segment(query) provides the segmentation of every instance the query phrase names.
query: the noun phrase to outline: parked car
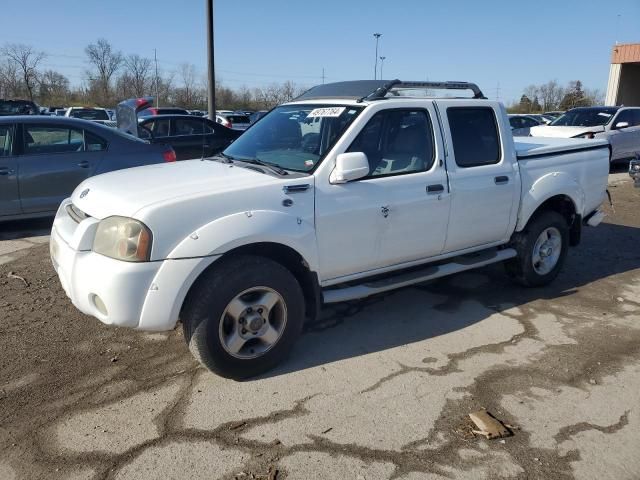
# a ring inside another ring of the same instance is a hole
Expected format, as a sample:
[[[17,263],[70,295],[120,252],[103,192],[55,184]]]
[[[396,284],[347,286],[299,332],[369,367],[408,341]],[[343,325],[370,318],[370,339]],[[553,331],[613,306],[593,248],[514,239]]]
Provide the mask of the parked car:
[[[112,120],[106,108],[92,107],[70,107],[65,112],[65,116],[71,118],[77,118],[102,124],[111,127],[116,127],[116,122]]]
[[[595,226],[604,218],[599,208],[606,195],[610,154],[605,140],[527,138],[523,143],[514,143],[504,105],[485,99],[477,85],[458,82],[365,81],[320,85],[309,90],[295,100],[274,109],[215,158],[110,173],[83,182],[59,210],[51,234],[52,260],[65,290],[77,308],[107,324],[154,331],[171,330],[181,318],[186,343],[205,366],[222,375],[235,378],[253,376],[272,368],[289,353],[307,318],[314,318],[323,304],[353,300],[504,260],[510,277],[524,286],[543,286],[555,279],[571,246],[579,243],[582,224]],[[429,89],[472,89],[473,98],[414,98],[389,95],[407,85]],[[87,217],[78,224],[69,221],[69,208]],[[77,244],[92,246],[92,251],[77,248]]]
[[[266,115],[269,112],[266,110],[263,110],[255,112],[254,113],[250,115],[250,123],[252,124],[254,123]]]
[[[144,117],[162,115],[189,115],[189,112],[185,109],[180,108],[176,107],[164,107],[160,108],[156,107],[150,107],[140,111],[138,114],[139,117]]]
[[[162,115],[140,119],[139,125],[145,129],[138,135],[142,138],[148,140],[152,143],[164,143],[172,146],[176,153],[178,160],[209,157],[222,151],[240,136],[241,132],[227,128],[204,117],[197,117],[190,115]]]
[[[556,118],[564,114],[566,112],[562,111],[546,111],[548,112],[543,112],[543,116],[544,115],[551,117]]]
[[[228,128],[235,130],[244,131],[251,125],[251,121],[247,115],[239,114],[228,114],[224,115],[216,115],[216,122]]]
[[[175,161],[175,154],[171,148],[163,145],[152,145],[108,127],[93,122],[71,118],[40,116],[9,116],[0,118],[0,221],[53,215],[64,198],[68,197],[77,185],[89,177],[103,173],[136,166]]]
[[[640,107],[580,107],[568,111],[563,115],[554,120],[550,125],[531,128],[531,136],[573,138],[604,138],[611,144],[611,162],[626,161],[640,154]]]
[[[17,115],[40,115],[40,107],[35,103],[31,101],[27,100],[10,100],[0,99],[0,116]]]
[[[542,124],[539,120],[535,119],[532,115],[518,114],[511,114],[508,116],[513,136],[529,136],[531,127],[537,126]]]

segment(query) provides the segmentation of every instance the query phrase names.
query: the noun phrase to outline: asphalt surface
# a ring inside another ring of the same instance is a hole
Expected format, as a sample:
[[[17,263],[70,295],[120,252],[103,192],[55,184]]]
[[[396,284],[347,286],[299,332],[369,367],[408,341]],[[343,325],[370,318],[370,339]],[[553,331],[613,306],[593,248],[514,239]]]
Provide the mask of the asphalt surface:
[[[63,293],[49,261],[45,235],[51,221],[0,224],[0,479],[402,479],[640,479],[640,193],[624,173],[611,174],[610,185],[615,207],[600,227],[585,230],[582,244],[570,252],[564,270],[552,286],[526,290],[511,284],[497,265],[363,301],[326,308],[321,319],[307,327],[291,358],[280,368],[260,378],[242,382],[222,379],[199,367],[186,349],[180,328],[162,335],[107,327],[77,312]],[[491,440],[473,434],[467,414],[483,408],[511,427],[513,437]]]

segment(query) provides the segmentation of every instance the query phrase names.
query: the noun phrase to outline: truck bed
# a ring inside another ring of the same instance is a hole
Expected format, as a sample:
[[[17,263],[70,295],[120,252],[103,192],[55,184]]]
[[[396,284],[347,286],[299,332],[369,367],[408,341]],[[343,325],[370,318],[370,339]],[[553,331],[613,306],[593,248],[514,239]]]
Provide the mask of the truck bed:
[[[566,153],[578,150],[581,151],[589,149],[604,148],[608,148],[608,142],[604,139],[584,139],[562,138],[539,137],[515,137],[514,141],[518,159],[528,159],[543,156],[547,156],[562,153]],[[523,138],[523,140],[518,139]]]

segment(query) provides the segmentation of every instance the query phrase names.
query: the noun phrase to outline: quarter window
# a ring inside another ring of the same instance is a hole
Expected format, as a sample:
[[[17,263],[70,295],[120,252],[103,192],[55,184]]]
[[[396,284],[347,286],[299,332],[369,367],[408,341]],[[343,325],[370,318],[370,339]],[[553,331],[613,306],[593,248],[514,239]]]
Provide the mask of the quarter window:
[[[175,135],[197,135],[208,134],[213,133],[212,130],[205,122],[194,119],[175,119]]]
[[[369,177],[376,177],[425,171],[432,167],[435,155],[433,131],[428,114],[423,110],[388,110],[375,114],[359,134],[349,148],[347,152],[362,152],[366,154],[369,161],[370,169]]]
[[[484,107],[451,107],[446,110],[451,133],[456,164],[464,168],[499,163],[501,158],[500,143],[496,120],[493,109]]]
[[[85,130],[85,147],[86,151],[101,151],[106,150],[107,146],[107,142],[105,140],[90,132]]]

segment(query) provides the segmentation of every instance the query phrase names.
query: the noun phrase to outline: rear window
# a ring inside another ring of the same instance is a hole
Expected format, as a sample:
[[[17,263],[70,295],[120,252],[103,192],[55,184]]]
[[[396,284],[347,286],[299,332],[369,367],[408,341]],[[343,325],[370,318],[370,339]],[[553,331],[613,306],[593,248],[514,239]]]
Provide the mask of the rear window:
[[[37,109],[33,103],[26,101],[22,101],[18,100],[14,101],[0,100],[0,115],[31,115],[39,113]]]
[[[484,107],[451,107],[446,110],[450,127],[456,164],[464,168],[498,163],[501,157],[500,142],[495,115],[492,108]]]
[[[228,115],[224,117],[233,124],[239,123],[238,124],[246,123],[250,123],[250,120],[248,116],[244,115]]]
[[[78,118],[88,120],[108,120],[110,119],[107,112],[105,110],[93,109],[74,109],[70,111],[70,116],[74,118]]]

